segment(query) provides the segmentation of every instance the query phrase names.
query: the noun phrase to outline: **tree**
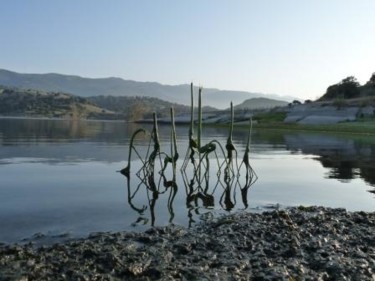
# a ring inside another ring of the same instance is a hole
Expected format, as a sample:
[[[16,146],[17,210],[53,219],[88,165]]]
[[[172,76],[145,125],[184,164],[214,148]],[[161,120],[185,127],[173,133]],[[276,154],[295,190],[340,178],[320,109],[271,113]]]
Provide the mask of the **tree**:
[[[358,97],[360,94],[360,85],[356,78],[353,76],[349,76],[338,83],[330,86],[328,87],[326,92],[321,99],[322,100],[327,100],[341,98],[346,98],[346,99]]]
[[[367,83],[365,84],[370,86],[374,88],[375,88],[375,72],[374,72]]]
[[[340,83],[341,84],[351,84],[357,86],[357,87],[360,86],[359,82],[357,80],[354,76],[348,76],[348,77],[343,79]]]
[[[135,101],[133,105],[128,109],[128,120],[133,121],[139,120],[143,118],[144,111],[144,105],[139,101]]]

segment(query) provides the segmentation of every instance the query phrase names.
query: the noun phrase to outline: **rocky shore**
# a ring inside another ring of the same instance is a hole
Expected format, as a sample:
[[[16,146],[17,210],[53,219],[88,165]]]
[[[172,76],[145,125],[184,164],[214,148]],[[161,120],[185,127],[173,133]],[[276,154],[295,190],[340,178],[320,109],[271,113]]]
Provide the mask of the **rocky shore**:
[[[191,280],[375,280],[375,213],[355,212],[348,212],[343,209],[332,209],[320,207],[301,207],[260,213],[239,213],[214,219],[190,229],[174,226],[150,229],[142,233],[125,232],[119,233],[104,233],[92,234],[87,238],[49,246],[37,247],[31,243],[24,245],[0,245],[0,280]]]

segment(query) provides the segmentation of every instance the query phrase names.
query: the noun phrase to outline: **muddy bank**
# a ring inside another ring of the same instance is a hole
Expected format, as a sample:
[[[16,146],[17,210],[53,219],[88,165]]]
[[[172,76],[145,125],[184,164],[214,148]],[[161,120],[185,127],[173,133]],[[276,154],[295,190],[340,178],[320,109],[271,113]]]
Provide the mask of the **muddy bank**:
[[[130,232],[93,234],[87,238],[53,246],[37,248],[33,245],[0,245],[0,280],[192,280],[351,280],[375,280],[375,213],[355,212],[351,213],[341,209],[331,209],[319,207],[301,207],[258,214],[240,213],[219,218],[190,229],[175,226],[151,229],[143,233],[134,233]]]

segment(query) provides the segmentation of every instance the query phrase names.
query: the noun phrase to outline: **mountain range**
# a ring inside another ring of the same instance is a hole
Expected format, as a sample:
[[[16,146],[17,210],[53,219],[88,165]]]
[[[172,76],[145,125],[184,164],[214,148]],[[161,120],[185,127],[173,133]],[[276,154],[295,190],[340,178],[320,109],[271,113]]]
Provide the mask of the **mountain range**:
[[[141,82],[114,77],[104,78],[86,78],[78,76],[53,73],[43,74],[29,74],[19,73],[3,69],[0,69],[0,85],[11,87],[16,87],[22,89],[33,89],[51,92],[61,92],[76,95],[83,97],[106,96],[135,96],[156,98],[174,103],[186,105],[190,105],[190,84],[174,85],[165,85],[155,82]],[[220,109],[228,108],[231,101],[235,104],[239,104],[248,99],[259,97],[288,101],[296,98],[291,97],[241,91],[221,90],[213,88],[204,88],[202,100],[204,105],[208,105]],[[198,88],[194,87],[195,92],[198,92]]]

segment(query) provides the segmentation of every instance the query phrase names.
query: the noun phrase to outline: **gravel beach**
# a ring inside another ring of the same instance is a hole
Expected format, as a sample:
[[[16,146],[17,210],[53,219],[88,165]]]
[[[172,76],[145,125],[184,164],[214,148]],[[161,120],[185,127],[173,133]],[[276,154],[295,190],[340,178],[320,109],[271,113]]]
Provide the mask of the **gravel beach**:
[[[334,209],[319,207],[299,207],[260,213],[250,213],[242,212],[213,219],[189,229],[176,226],[153,228],[141,233],[129,232],[92,234],[87,238],[49,246],[37,247],[31,243],[24,245],[0,245],[0,280],[362,280],[375,280],[375,212],[348,212],[343,209]]]

